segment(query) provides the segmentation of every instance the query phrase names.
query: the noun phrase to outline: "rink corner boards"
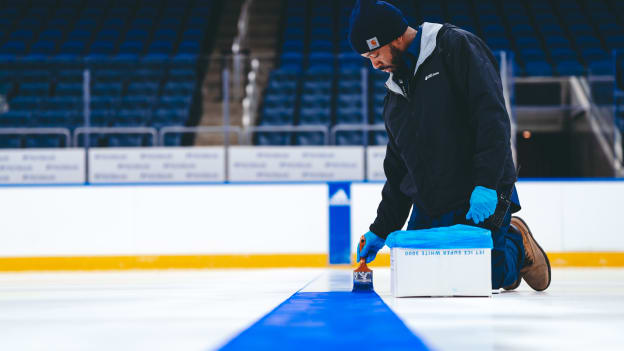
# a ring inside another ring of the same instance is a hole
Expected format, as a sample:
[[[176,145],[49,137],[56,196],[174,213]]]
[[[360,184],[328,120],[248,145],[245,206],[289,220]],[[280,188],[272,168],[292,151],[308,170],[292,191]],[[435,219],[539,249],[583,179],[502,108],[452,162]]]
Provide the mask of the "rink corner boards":
[[[329,265],[328,254],[233,254],[229,255],[135,255],[113,256],[88,256],[16,257],[0,257],[0,271],[5,272],[30,271],[76,271],[109,270],[160,269],[251,269],[274,268],[343,268],[351,265]],[[552,267],[573,268],[624,267],[624,252],[548,252]],[[370,267],[389,267],[390,263],[389,254],[380,253]],[[356,261],[354,256],[352,262]]]

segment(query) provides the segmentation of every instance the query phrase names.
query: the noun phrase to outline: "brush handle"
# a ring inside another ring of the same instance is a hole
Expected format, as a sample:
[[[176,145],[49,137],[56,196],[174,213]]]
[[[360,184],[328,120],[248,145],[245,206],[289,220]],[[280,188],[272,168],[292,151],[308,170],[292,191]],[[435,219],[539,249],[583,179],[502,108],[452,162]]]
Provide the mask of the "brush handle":
[[[366,239],[364,235],[362,235],[359,242],[359,252],[361,253],[362,250],[366,243]],[[366,261],[365,257],[361,257],[360,259],[360,263],[365,264]]]

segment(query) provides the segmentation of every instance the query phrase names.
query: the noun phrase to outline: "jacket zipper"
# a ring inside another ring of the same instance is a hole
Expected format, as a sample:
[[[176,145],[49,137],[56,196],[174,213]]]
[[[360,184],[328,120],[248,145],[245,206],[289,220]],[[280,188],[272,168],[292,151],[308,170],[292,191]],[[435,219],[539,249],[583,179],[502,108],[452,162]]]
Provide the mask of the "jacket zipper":
[[[437,48],[423,61],[416,71],[412,79],[414,83],[417,81],[416,78],[419,74],[421,71],[421,69],[432,57]],[[397,93],[391,89],[386,85],[386,89],[392,94],[400,96],[407,100],[409,102],[410,100],[408,96],[406,95],[401,94]]]

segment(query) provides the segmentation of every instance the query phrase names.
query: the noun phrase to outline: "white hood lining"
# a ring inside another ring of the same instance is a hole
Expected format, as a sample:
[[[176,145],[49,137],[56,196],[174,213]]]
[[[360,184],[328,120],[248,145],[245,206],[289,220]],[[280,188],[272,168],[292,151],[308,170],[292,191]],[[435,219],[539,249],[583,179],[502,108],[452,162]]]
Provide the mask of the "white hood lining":
[[[418,69],[423,62],[432,54],[435,49],[437,44],[436,41],[437,35],[439,31],[442,27],[442,24],[423,22],[422,27],[420,53],[417,61],[415,69],[413,73],[415,75]],[[392,72],[386,82],[386,87],[392,91],[398,94],[405,96],[401,88],[394,82]]]

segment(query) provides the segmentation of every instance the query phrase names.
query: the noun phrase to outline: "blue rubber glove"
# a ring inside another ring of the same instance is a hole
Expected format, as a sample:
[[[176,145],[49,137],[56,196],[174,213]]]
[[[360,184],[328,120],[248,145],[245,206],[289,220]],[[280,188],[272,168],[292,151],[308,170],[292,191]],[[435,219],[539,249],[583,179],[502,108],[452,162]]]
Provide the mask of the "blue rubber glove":
[[[357,253],[357,262],[361,262],[360,261],[361,256],[366,258],[366,263],[370,263],[374,260],[376,256],[378,251],[385,245],[385,240],[370,231],[363,235],[366,237],[366,243],[360,253],[359,246],[359,242],[358,240]]]
[[[498,199],[496,191],[482,186],[476,186],[472,193],[470,200],[470,208],[466,216],[467,221],[472,219],[475,224],[483,222],[494,213],[497,205]]]

